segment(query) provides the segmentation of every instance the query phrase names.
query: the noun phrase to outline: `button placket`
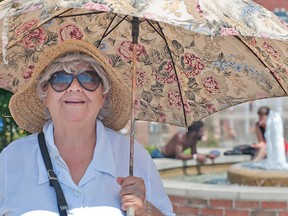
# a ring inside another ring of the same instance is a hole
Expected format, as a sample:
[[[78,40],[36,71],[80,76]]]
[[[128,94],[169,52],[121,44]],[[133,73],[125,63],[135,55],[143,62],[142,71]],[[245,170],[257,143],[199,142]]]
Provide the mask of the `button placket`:
[[[74,190],[74,194],[76,197],[80,197],[82,194],[83,193],[79,190]]]

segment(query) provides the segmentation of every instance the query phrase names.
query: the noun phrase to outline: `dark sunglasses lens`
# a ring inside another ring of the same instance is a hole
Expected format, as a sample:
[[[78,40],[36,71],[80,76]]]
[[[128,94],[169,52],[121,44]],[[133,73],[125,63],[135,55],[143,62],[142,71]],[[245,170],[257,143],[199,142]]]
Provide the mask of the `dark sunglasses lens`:
[[[55,91],[60,92],[65,90],[69,87],[73,80],[73,75],[71,74],[69,74],[63,71],[59,71],[61,72],[55,72],[57,73],[53,74],[49,81],[52,87]]]
[[[82,87],[89,91],[93,91],[97,89],[102,81],[101,80],[101,79],[97,73],[98,72],[92,71],[86,71],[82,73],[77,75],[78,82],[80,83]]]

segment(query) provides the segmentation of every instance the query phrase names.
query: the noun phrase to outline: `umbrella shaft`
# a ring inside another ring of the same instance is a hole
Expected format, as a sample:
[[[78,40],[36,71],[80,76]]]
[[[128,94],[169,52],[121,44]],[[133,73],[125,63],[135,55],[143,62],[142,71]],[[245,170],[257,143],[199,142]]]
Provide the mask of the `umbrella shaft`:
[[[131,108],[132,112],[131,117],[130,138],[130,154],[129,171],[129,175],[132,176],[133,176],[133,172],[134,156],[134,124],[135,120],[134,111],[135,113],[134,107],[136,95],[136,63],[137,59],[136,56],[137,48],[137,44],[133,43],[133,52],[132,71],[132,97]]]
[[[140,23],[138,17],[133,17],[132,24],[132,40],[133,44],[138,44],[139,30],[139,25]]]

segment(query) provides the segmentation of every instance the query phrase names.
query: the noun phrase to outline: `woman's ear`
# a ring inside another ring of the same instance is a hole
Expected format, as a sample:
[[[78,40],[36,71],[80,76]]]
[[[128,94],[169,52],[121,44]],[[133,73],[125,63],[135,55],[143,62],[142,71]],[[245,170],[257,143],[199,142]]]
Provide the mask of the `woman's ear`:
[[[109,93],[103,93],[102,96],[105,101],[107,98],[107,94]]]
[[[47,96],[48,88],[49,83],[47,82],[42,88],[43,91],[46,92],[46,95],[44,99],[43,98],[43,103],[46,108],[47,106],[46,100]]]
[[[48,87],[49,83],[47,82],[42,88],[44,92],[47,92],[48,91]]]

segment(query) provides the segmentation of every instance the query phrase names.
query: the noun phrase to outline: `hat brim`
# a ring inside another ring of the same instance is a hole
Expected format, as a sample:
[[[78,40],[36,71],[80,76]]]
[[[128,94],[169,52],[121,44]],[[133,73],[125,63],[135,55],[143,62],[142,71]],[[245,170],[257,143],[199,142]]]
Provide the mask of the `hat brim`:
[[[112,103],[111,113],[103,119],[104,125],[114,130],[120,130],[125,126],[130,118],[131,112],[131,96],[132,98],[131,90],[126,86],[123,83],[117,75],[117,74],[102,53],[94,46],[90,43],[82,40],[68,40],[48,48],[41,54],[33,72],[33,74],[28,84],[18,91],[12,96],[9,104],[9,108],[12,116],[18,125],[22,128],[32,133],[43,131],[41,130],[46,121],[44,113],[45,107],[42,101],[40,101],[36,93],[37,81],[38,77],[51,62],[59,56],[69,52],[78,51],[85,53],[95,59],[103,68],[109,77],[111,84],[110,95]]]

